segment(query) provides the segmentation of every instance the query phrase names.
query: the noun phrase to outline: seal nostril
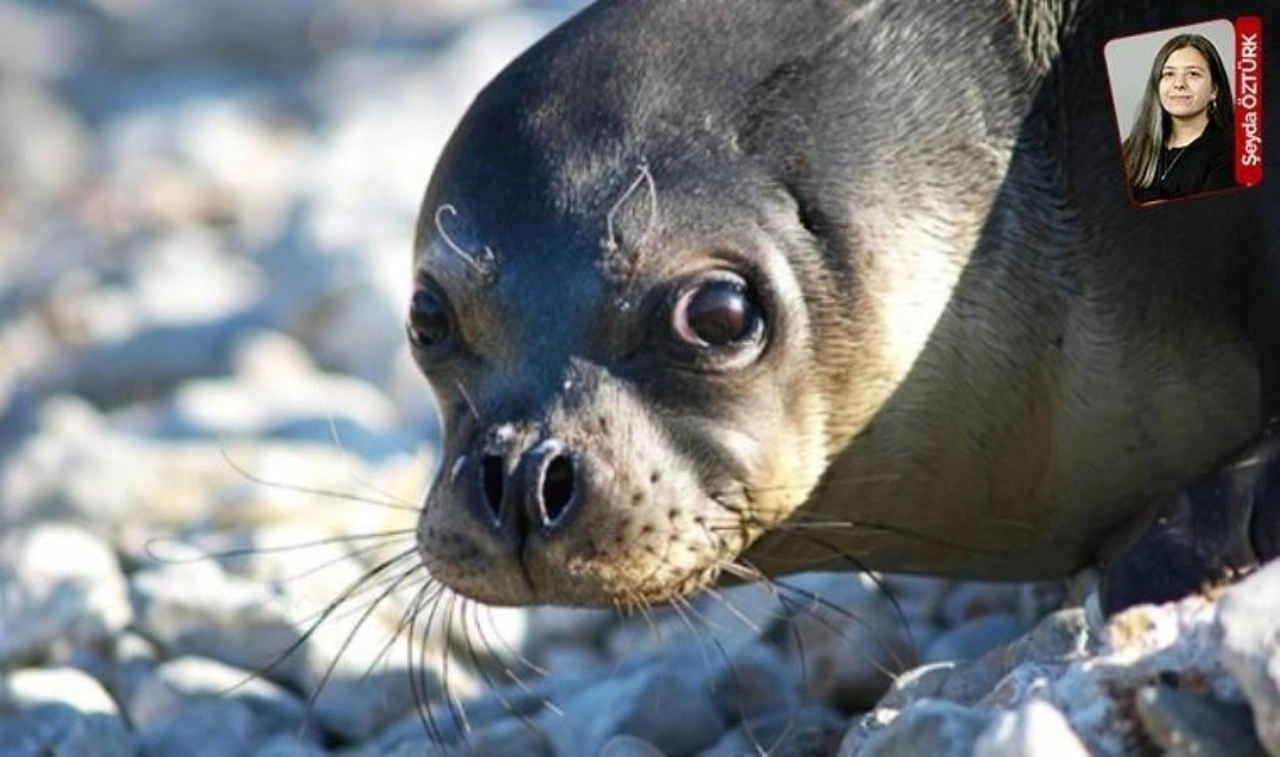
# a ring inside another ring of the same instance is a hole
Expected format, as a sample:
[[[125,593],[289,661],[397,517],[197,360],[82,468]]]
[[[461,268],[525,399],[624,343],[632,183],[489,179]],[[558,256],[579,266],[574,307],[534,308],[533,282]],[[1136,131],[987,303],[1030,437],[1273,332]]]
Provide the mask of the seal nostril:
[[[567,455],[559,455],[548,464],[545,470],[541,491],[545,516],[548,524],[554,523],[564,511],[573,496],[574,488],[574,472],[572,462]]]
[[[500,518],[504,484],[504,474],[502,457],[494,455],[485,455],[482,464],[482,474],[484,493],[487,504],[495,517]]]

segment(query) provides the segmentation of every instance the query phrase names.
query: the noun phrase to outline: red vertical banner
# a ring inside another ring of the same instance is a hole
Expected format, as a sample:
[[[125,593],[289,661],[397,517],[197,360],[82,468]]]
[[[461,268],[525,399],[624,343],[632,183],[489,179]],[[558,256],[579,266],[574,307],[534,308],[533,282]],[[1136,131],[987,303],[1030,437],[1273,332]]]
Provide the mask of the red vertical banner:
[[[1263,74],[1261,20],[1259,16],[1241,16],[1234,21],[1236,45],[1235,78],[1235,118],[1236,126],[1235,149],[1235,174],[1237,183],[1246,186],[1259,184],[1262,179],[1263,92],[1262,81]]]

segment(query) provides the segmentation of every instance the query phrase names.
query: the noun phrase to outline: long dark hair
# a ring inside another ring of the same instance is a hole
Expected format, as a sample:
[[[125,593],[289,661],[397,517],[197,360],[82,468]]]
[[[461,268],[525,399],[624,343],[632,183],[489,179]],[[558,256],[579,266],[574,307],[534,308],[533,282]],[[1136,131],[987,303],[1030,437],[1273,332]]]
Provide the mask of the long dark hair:
[[[1226,70],[1214,45],[1205,37],[1195,34],[1182,34],[1169,39],[1160,49],[1153,62],[1145,90],[1139,104],[1133,124],[1123,146],[1125,165],[1132,187],[1150,187],[1155,181],[1160,153],[1171,127],[1169,116],[1160,104],[1158,88],[1162,72],[1167,59],[1174,51],[1189,47],[1198,51],[1208,63],[1211,80],[1218,93],[1209,108],[1209,120],[1219,128],[1229,130],[1234,121],[1232,97]]]

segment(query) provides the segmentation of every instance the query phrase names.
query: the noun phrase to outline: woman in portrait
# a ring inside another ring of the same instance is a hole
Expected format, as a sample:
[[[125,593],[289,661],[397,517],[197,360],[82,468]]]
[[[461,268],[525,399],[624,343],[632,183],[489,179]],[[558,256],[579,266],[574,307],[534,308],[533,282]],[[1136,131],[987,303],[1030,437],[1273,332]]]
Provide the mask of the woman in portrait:
[[[1200,35],[1184,34],[1173,37],[1161,47],[1154,60],[1133,126],[1123,144],[1124,159],[1134,201],[1141,203],[1190,195],[1234,186],[1233,105],[1226,72],[1217,50],[1209,40]]]

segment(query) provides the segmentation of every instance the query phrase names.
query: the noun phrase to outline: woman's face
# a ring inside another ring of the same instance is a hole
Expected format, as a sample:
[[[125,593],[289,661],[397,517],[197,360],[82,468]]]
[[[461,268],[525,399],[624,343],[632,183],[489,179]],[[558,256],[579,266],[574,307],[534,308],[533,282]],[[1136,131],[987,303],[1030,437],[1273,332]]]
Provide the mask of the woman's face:
[[[1160,101],[1164,110],[1175,118],[1193,118],[1203,113],[1217,94],[1217,88],[1211,79],[1208,62],[1198,50],[1192,47],[1184,47],[1173,51],[1166,59],[1160,75],[1158,88]]]

